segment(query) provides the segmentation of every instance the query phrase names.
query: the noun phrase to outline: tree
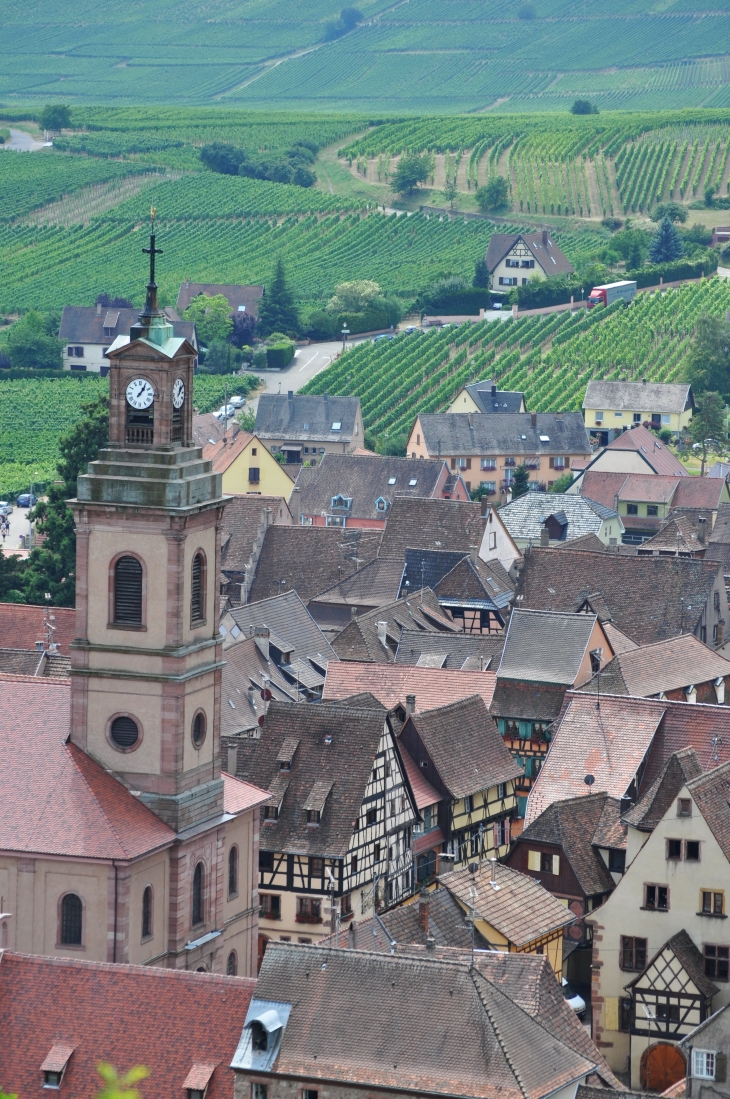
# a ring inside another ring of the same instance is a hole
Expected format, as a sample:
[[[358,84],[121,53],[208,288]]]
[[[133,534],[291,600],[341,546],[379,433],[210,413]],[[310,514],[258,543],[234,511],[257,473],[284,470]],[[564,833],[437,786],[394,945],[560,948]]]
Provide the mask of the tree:
[[[476,193],[476,200],[481,209],[497,209],[506,205],[508,200],[508,188],[506,180],[500,175],[489,180],[486,186],[479,188]]]
[[[228,341],[220,340],[213,340],[209,346],[205,358],[204,370],[210,374],[228,374],[236,372],[240,367],[242,360],[241,352]]]
[[[34,310],[30,311],[12,326],[8,333],[7,349],[13,367],[40,369],[61,369],[63,364],[62,355],[62,345],[56,334],[58,327],[58,317],[54,314],[45,316]]]
[[[567,491],[573,482],[573,476],[570,472],[566,472],[557,478],[553,485],[550,487],[549,492],[554,493],[563,493]]]
[[[340,37],[355,28],[357,24],[362,22],[364,18],[360,10],[353,7],[348,7],[341,10],[340,16],[338,20],[329,22],[325,24],[325,31],[323,37],[323,41],[330,41]]]
[[[215,142],[202,147],[200,151],[200,158],[204,165],[215,172],[223,174],[238,175],[240,166],[247,160],[246,152],[242,149],[226,143]]]
[[[475,264],[475,271],[472,286],[479,288],[489,288],[490,282],[490,275],[485,258],[479,258]]]
[[[718,392],[707,391],[695,397],[695,407],[690,427],[690,432],[695,444],[701,451],[701,476],[704,476],[705,466],[708,450],[721,450],[726,436],[726,416],[724,400]]]
[[[299,331],[299,318],[293,295],[288,286],[282,259],[278,257],[273,279],[259,305],[258,316],[258,326],[261,333],[267,335],[275,331],[282,331],[289,335],[296,336]]]
[[[240,349],[246,345],[251,345],[253,342],[256,324],[256,319],[251,313],[243,312],[235,312],[232,318],[232,329],[228,337],[231,344]]]
[[[452,209],[456,198],[459,192],[454,178],[450,180],[447,180],[443,191],[445,200],[447,201]]]
[[[725,397],[730,396],[730,323],[723,317],[704,315],[698,319],[694,334],[690,351],[685,366],[685,376],[697,393],[708,390],[719,392]]]
[[[511,485],[512,499],[514,500],[526,494],[529,490],[529,471],[524,463],[516,468],[514,478]]]
[[[395,192],[401,194],[412,194],[419,184],[427,180],[429,172],[429,165],[427,153],[421,156],[413,155],[403,155],[400,159],[392,180],[392,187]]]
[[[659,224],[656,232],[653,237],[649,251],[649,258],[652,263],[658,264],[670,262],[681,257],[683,253],[683,246],[677,230],[666,215]]]
[[[108,442],[109,420],[109,401],[106,395],[93,402],[82,404],[83,417],[59,443],[61,459],[57,467],[61,483],[51,485],[48,492],[48,500],[40,502],[35,509],[38,531],[46,535],[44,543],[30,552],[23,584],[25,602],[41,604],[45,603],[45,593],[50,591],[52,604],[59,606],[75,606],[75,533],[73,516],[65,501],[76,496],[78,475],[86,470],[88,463],[96,459],[100,448]]]
[[[381,287],[377,282],[370,280],[356,280],[338,284],[335,289],[335,294],[329,301],[326,308],[329,313],[356,312],[362,312],[377,298],[382,295]]]
[[[208,346],[215,341],[225,340],[233,330],[233,323],[230,304],[223,294],[208,296],[200,294],[193,299],[183,315],[185,319],[195,323],[198,336],[204,346]]]
[[[107,308],[134,308],[134,303],[129,299],[117,296],[113,297],[107,294],[103,293],[97,296],[95,304],[99,304]]]
[[[151,1075],[146,1066],[136,1066],[121,1077],[111,1065],[101,1062],[96,1068],[104,1083],[104,1087],[98,1094],[97,1099],[141,1099],[141,1093],[133,1086]]]
[[[598,108],[589,101],[584,99],[576,99],[570,109],[571,113],[575,115],[585,115],[598,114],[599,112]]]
[[[648,252],[649,242],[648,234],[642,231],[626,227],[611,238],[610,247],[611,251],[619,253],[626,263],[626,270],[635,269],[642,266]]]
[[[48,104],[43,109],[39,117],[39,124],[42,129],[57,131],[71,126],[70,108],[66,105],[52,105]]]
[[[657,205],[651,215],[651,220],[655,222],[661,222],[666,216],[671,221],[685,223],[688,217],[688,212],[687,208],[676,202],[665,202]]]
[[[704,195],[704,199],[706,207],[711,208],[714,206],[714,197],[717,189],[714,185],[705,186]]]

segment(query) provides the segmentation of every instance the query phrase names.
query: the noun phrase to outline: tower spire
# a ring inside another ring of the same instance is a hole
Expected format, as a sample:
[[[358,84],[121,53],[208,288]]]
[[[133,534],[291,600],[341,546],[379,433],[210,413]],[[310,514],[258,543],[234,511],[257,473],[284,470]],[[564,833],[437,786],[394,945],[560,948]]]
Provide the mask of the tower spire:
[[[144,308],[138,319],[137,323],[130,328],[130,340],[143,338],[157,344],[162,344],[173,335],[173,330],[164,313],[159,307],[157,296],[157,284],[155,280],[155,256],[163,254],[163,249],[156,249],[156,235],[155,231],[156,209],[153,205],[150,209],[151,226],[149,247],[141,250],[150,257],[150,266],[149,281],[146,287],[146,299]]]

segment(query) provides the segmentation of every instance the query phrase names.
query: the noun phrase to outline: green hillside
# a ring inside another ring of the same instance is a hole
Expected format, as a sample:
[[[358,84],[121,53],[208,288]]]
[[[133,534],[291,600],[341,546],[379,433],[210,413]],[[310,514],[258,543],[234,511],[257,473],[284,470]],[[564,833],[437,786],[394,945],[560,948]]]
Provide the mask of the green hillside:
[[[340,5],[327,0],[311,0],[306,6],[289,0],[221,0],[213,6],[167,0],[121,6],[108,0],[68,0],[63,6],[42,0],[30,6],[3,0],[0,5],[0,102],[42,102],[60,97],[69,103],[209,103],[356,111],[376,114],[479,112],[493,107],[516,112],[565,110],[575,96],[588,95],[604,110],[730,105],[728,44],[730,27],[728,0],[718,0],[708,7],[697,0],[608,0],[601,5],[563,0],[531,0],[509,7],[495,0],[364,0],[358,4],[364,23],[335,41],[325,42],[328,23],[338,18]]]

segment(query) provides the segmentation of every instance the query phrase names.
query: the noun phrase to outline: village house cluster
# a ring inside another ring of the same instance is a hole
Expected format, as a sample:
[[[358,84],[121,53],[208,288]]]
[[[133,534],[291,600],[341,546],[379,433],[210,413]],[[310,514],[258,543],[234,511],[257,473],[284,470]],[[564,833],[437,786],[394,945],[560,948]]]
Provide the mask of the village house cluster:
[[[70,349],[102,345],[110,381],[109,443],[79,478],[73,507],[77,548],[75,609],[1,604],[0,831],[0,1088],[25,1097],[44,1087],[75,1098],[95,1095],[97,1061],[150,1068],[149,1095],[179,1094],[191,1099],[346,1099],[358,1096],[599,1099],[640,1092],[707,1099],[726,1095],[730,1026],[730,650],[728,598],[730,498],[724,476],[691,477],[654,429],[686,430],[694,403],[688,385],[591,382],[583,412],[537,413],[489,380],[466,387],[446,412],[415,415],[406,458],[368,452],[358,398],[266,394],[249,433],[197,413],[191,401],[197,346],[193,326],[158,307],[153,278],[141,317],[110,309],[64,314]],[[496,276],[552,257],[550,240],[495,236]],[[518,468],[529,470],[528,492],[511,499]]]

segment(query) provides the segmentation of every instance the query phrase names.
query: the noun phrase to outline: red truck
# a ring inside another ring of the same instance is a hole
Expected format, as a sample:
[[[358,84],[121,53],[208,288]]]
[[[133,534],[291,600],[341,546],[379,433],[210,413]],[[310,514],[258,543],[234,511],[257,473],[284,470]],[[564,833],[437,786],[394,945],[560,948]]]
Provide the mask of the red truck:
[[[593,288],[587,300],[587,307],[590,308],[597,304],[602,304],[607,307],[622,298],[628,305],[636,295],[637,287],[636,281],[626,280],[597,286]]]

